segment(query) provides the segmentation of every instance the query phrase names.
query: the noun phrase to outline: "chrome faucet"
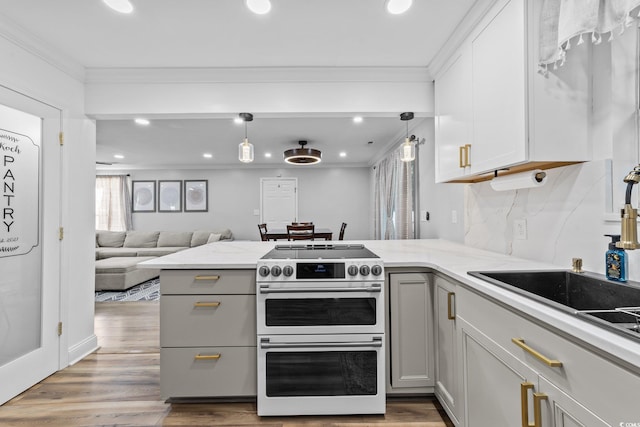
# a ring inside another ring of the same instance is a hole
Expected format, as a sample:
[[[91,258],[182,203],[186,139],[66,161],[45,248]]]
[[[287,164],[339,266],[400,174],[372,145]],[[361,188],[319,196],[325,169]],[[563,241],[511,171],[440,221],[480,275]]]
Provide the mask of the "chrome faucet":
[[[637,209],[633,209],[631,205],[631,200],[633,185],[640,182],[640,165],[638,165],[624,178],[624,182],[627,183],[624,208],[621,211],[621,236],[620,241],[616,243],[616,247],[624,249],[628,249],[632,250],[640,248],[640,244],[637,238]]]

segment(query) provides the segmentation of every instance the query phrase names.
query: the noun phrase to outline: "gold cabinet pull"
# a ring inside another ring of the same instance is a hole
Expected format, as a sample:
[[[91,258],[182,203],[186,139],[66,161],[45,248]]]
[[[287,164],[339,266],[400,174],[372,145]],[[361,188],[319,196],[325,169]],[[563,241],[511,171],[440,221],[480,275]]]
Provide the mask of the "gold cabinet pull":
[[[194,307],[217,307],[221,305],[221,302],[217,301],[213,301],[215,302],[198,302],[194,303]]]
[[[467,144],[463,147],[465,147],[465,165],[466,167],[470,167],[471,166],[470,161],[470,152],[471,144]]]
[[[448,292],[447,295],[447,306],[448,314],[447,316],[449,320],[455,320],[456,317],[453,308],[453,303],[452,301],[456,293],[452,292]]]
[[[533,427],[542,427],[542,419],[541,406],[541,402],[548,399],[547,395],[543,393],[533,393],[534,401],[534,422]]]
[[[199,275],[195,276],[195,278],[196,281],[215,281],[220,279],[220,276],[216,275]]]
[[[526,344],[524,339],[520,338],[512,338],[512,342],[533,356],[547,365],[551,367],[562,367],[563,363],[561,361],[548,358],[539,352],[535,350]]]
[[[465,146],[460,146],[459,149],[459,166],[460,168],[464,168],[465,166],[464,159],[465,155],[464,157]]]
[[[522,427],[534,427],[529,424],[528,399],[528,391],[534,389],[534,384],[529,382],[522,382],[521,385],[521,415]]]
[[[222,354],[218,353],[216,354],[208,355],[204,355],[198,354],[193,358],[196,360],[216,360],[220,359],[221,355]]]

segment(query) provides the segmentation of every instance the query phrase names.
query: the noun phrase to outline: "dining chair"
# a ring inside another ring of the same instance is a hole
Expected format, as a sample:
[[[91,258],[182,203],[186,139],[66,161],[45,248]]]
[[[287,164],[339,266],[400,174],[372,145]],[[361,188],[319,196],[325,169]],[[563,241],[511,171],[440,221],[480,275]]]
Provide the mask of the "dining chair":
[[[344,235],[347,224],[343,222],[341,226],[340,233],[339,231],[339,236],[338,240],[344,240]]]
[[[268,241],[267,234],[266,236],[267,231],[267,227],[266,223],[262,223],[264,224],[258,224],[258,226],[262,242],[263,241]]]
[[[314,235],[315,227],[312,223],[307,225],[287,225],[287,232],[289,241],[294,240],[314,240]]]

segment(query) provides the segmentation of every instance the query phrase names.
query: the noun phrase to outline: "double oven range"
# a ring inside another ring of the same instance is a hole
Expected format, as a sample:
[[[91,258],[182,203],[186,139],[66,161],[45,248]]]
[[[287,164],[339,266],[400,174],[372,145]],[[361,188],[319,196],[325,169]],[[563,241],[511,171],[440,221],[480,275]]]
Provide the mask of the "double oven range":
[[[384,414],[385,408],[384,270],[381,259],[362,245],[289,245],[277,246],[258,261],[257,272],[258,395],[257,400],[258,415]]]

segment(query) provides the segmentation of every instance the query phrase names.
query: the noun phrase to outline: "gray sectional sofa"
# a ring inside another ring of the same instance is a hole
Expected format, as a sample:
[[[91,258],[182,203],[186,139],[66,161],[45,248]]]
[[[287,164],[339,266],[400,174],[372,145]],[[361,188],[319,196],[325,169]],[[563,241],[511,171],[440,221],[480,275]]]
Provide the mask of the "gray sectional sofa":
[[[232,232],[228,229],[214,231],[177,232],[173,231],[129,231],[125,232],[101,231],[96,231],[95,266],[96,270],[95,283],[95,290],[123,290],[159,275],[159,270],[137,268],[138,263],[152,258],[169,254],[192,247],[215,242],[221,242],[233,240]]]

